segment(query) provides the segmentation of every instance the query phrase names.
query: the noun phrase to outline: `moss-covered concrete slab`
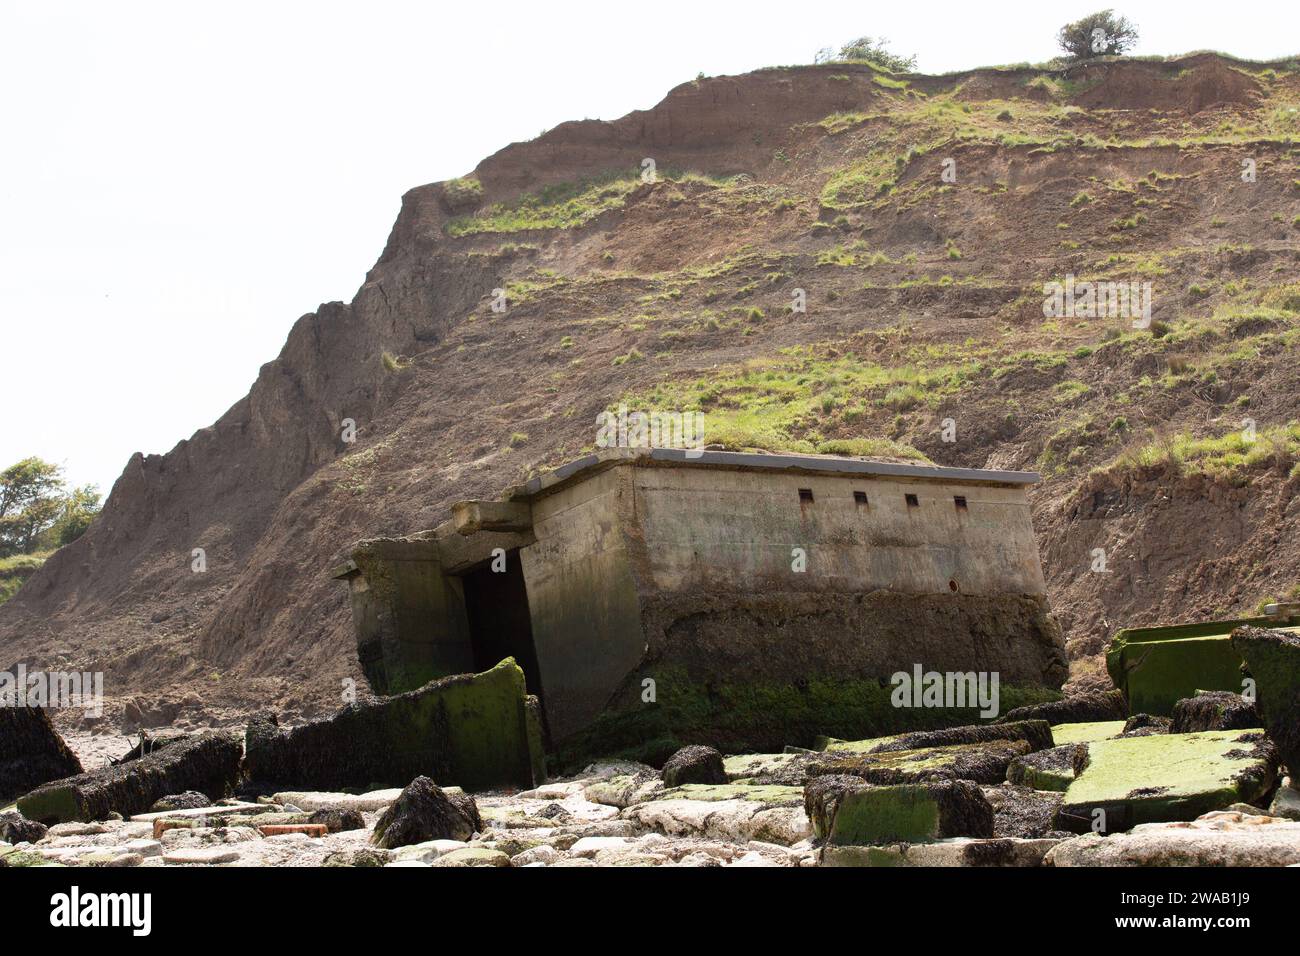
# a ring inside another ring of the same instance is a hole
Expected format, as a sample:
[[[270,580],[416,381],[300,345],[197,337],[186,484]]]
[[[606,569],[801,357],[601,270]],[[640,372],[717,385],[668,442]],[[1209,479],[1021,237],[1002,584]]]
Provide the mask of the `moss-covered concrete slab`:
[[[1230,634],[1235,628],[1243,626],[1269,627],[1277,623],[1267,618],[1250,618],[1158,627],[1123,629],[1113,639],[1106,653],[1107,669],[1116,687],[1126,693],[1130,714],[1143,713],[1170,716],[1178,700],[1196,696],[1198,690],[1242,691],[1241,654],[1231,645]]]
[[[1074,767],[1077,744],[1069,744],[1015,758],[1008,767],[1007,779],[1010,783],[1040,791],[1065,792],[1075,779]]]
[[[1124,731],[1126,720],[1119,720],[1061,724],[1052,726],[1053,739],[1058,746],[1092,742],[1118,736]]]
[[[340,789],[375,785],[404,786],[420,775],[470,791],[501,787],[531,788],[543,781],[535,779],[540,748],[536,721],[530,718],[523,670],[509,657],[486,672],[442,678],[408,693],[347,706],[330,718],[285,731],[263,718],[249,722],[245,769],[250,779],[312,789]]]
[[[224,797],[238,781],[242,751],[238,739],[224,732],[210,732],[185,738],[139,759],[46,784],[21,798],[17,803],[19,811],[28,819],[50,825],[63,822],[101,820],[116,812],[126,816],[146,812],[158,800],[166,795],[195,790],[215,800]]]
[[[1265,795],[1275,782],[1278,760],[1276,750],[1260,732],[1227,731],[1123,738],[1097,741],[1086,745],[1086,761],[1075,762],[1076,777],[1067,790],[1055,822],[1062,829],[1083,833],[1092,831],[1096,811],[1104,811],[1104,832],[1115,833],[1146,822],[1191,820],[1204,813],[1228,807],[1236,802],[1251,803]]]
[[[875,786],[852,777],[832,776],[815,779],[805,789],[805,809],[813,825],[815,835],[825,840],[828,845],[880,845],[898,842],[918,843],[956,836],[993,837],[994,811],[978,786],[965,781],[946,781],[890,786]]]
[[[0,805],[48,782],[81,774],[84,768],[54,728],[45,710],[35,707],[7,705],[0,699]]]
[[[1055,742],[1049,725],[1040,719],[1004,723],[963,725],[956,727],[916,731],[855,741],[836,740],[827,742],[824,751],[828,753],[839,752],[874,753],[982,743],[992,741],[1023,740],[1029,742],[1033,750],[1051,748]]]
[[[845,774],[880,785],[913,783],[947,779],[972,781],[987,784],[998,784],[1005,780],[1008,767],[1014,758],[1032,752],[1032,744],[1022,740],[991,740],[979,743],[866,753],[851,751],[829,751],[822,753],[797,754],[765,774],[744,779],[748,783],[800,786],[819,776]]]
[[[1041,867],[1045,855],[1061,841],[1049,838],[1024,839],[1020,838],[952,838],[930,843],[909,844],[903,843],[885,846],[827,846],[822,849],[819,865],[827,867]]]
[[[1293,779],[1300,775],[1300,628],[1273,629],[1244,627],[1233,632],[1231,640],[1235,649],[1243,657],[1256,684],[1256,706]]]

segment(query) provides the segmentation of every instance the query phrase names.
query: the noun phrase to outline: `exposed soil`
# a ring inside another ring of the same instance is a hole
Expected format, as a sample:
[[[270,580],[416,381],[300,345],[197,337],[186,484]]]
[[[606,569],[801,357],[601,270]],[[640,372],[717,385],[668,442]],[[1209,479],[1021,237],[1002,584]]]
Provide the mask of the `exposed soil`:
[[[1113,467],[1126,452],[1173,431],[1221,437],[1249,417],[1265,430],[1300,418],[1300,366],[1293,353],[1300,300],[1286,292],[1300,265],[1295,72],[1200,55],[1179,61],[1102,64],[1088,77],[1015,70],[905,78],[906,88],[886,88],[866,67],[800,67],[684,83],[655,108],[610,122],[569,123],[491,156],[475,171],[483,192],[467,206],[436,183],[409,191],[384,251],[351,304],[329,303],[302,317],[244,399],[165,455],[133,456],[87,535],[55,555],[0,611],[0,665],[106,671],[110,726],[135,696],[142,716],[168,704],[198,727],[257,706],[310,716],[340,705],[347,678],[362,686],[345,588],[327,574],[362,536],[413,534],[447,519],[452,501],[489,496],[592,445],[597,412],[618,401],[701,380],[733,382],[746,362],[761,370],[808,358],[808,390],[825,389],[825,365],[873,363],[891,369],[973,364],[908,396],[871,392],[791,425],[800,441],[885,437],[912,445],[939,464],[1044,470],[1032,500],[1052,607],[1067,636],[1075,688],[1105,683],[1097,653],[1116,628],[1249,612],[1300,582],[1300,481],[1287,457],[1261,458],[1212,474],[1160,461]],[[632,188],[623,202],[576,228],[450,235],[448,221],[529,190],[637,168],[648,155],[660,169],[747,177],[737,182],[663,179]],[[1121,319],[1043,319],[1041,284],[1069,273],[1154,282],[1154,327],[1139,334]],[[823,190],[884,149],[893,186],[841,202]],[[987,132],[956,136],[930,110],[944,104]],[[885,257],[877,262],[828,263],[856,243]],[[955,159],[958,182],[942,188],[940,159]],[[508,312],[492,312],[492,289],[511,289]],[[795,288],[808,293],[807,313],[785,311]],[[732,408],[744,389],[731,389],[708,412]],[[943,419],[957,421],[959,441],[941,439]],[[342,441],[344,419],[356,421],[357,442]],[[206,572],[192,571],[193,549],[206,551]],[[1244,159],[1255,161],[1257,181],[1242,181]],[[1106,572],[1094,572],[1096,548],[1106,552]]]

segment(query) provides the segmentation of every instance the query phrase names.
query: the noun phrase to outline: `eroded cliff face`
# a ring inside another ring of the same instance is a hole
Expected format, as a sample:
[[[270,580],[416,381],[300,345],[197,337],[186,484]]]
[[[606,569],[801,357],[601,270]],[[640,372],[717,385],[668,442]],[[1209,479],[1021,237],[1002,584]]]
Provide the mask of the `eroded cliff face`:
[[[993,69],[943,77],[892,77],[847,64],[774,70],[682,84],[656,107],[612,122],[572,122],[486,159],[465,183],[425,185],[408,192],[386,247],[351,304],[330,303],[301,318],[244,400],[167,454],[131,458],[94,527],[55,557],[0,612],[0,662],[105,669],[109,695],[185,696],[241,706],[332,707],[345,677],[359,678],[345,590],[326,573],[362,536],[413,533],[443,521],[453,500],[490,496],[593,445],[596,413],[615,402],[705,410],[709,439],[727,446],[878,454],[909,446],[944,464],[1045,470],[1034,504],[1049,588],[1084,679],[1104,635],[1114,627],[1248,609],[1300,581],[1300,559],[1281,545],[1300,531],[1293,473],[1300,388],[1293,354],[1300,316],[1296,139],[1300,81],[1293,64],[1245,64],[1207,55],[1163,63],[1113,61],[1063,73]],[[1124,318],[1043,318],[1041,285],[1063,275],[1154,283],[1154,328],[1139,331]],[[1183,444],[1177,456],[1152,453],[1153,429],[1223,439],[1250,416],[1269,443],[1235,457]],[[1090,571],[1093,548],[1108,550],[1110,575]],[[647,156],[660,173],[653,184],[637,178]],[[494,288],[507,290],[507,311],[493,312]],[[207,571],[192,571],[193,549],[205,549]],[[956,421],[958,441],[942,440],[943,420]],[[357,442],[342,441],[344,419],[356,422]],[[1255,163],[1256,181],[1242,179],[1244,159]],[[808,310],[789,311],[801,288]]]

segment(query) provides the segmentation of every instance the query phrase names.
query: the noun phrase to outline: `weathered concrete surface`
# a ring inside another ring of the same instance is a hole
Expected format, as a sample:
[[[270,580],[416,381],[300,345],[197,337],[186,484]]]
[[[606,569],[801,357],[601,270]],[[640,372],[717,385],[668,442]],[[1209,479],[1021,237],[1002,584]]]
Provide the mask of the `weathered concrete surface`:
[[[1059,688],[1067,673],[1063,639],[1050,615],[1024,486],[1036,476],[877,465],[844,459],[716,454],[695,461],[658,452],[644,454],[602,453],[507,494],[508,501],[467,503],[449,525],[415,539],[364,544],[345,575],[351,582],[363,663],[390,689],[448,666],[445,657],[476,643],[458,575],[465,565],[448,550],[481,552],[490,535],[515,535],[545,715],[550,734],[574,760],[640,746],[645,757],[660,762],[684,743],[710,744],[729,751],[771,749],[825,732],[858,735],[972,721],[977,708],[941,715],[899,711],[879,692],[881,680],[918,662],[939,671],[997,671],[1006,698],[1023,689]],[[792,676],[828,689],[789,697]],[[802,548],[810,563],[799,572],[792,569],[792,541]],[[645,680],[657,682],[657,700],[645,700]],[[602,717],[624,722],[595,728]],[[594,729],[591,740],[571,740]]]
[[[1243,627],[1234,631],[1231,638],[1232,646],[1243,658],[1256,684],[1256,706],[1264,720],[1270,737],[1278,747],[1282,760],[1294,779],[1300,772],[1300,629],[1294,628],[1283,630],[1252,627]]]
[[[49,783],[20,798],[17,809],[26,817],[46,824],[70,821],[102,820],[114,811],[125,816],[146,812],[160,797],[188,790],[198,791],[213,799],[225,796],[238,780],[242,749],[238,740],[228,733],[210,732],[192,736],[137,760]]]
[[[932,841],[954,836],[993,837],[994,811],[979,787],[965,781],[943,781],[895,786],[873,786],[853,777],[829,776],[812,780],[805,789],[805,808],[816,836],[833,845],[881,845],[898,842],[915,843]]]
[[[1241,653],[1232,646],[1229,637],[1234,628],[1245,625],[1270,626],[1269,618],[1253,618],[1160,627],[1122,629],[1112,640],[1106,654],[1107,669],[1116,687],[1126,694],[1130,712],[1170,716],[1178,700],[1194,697],[1200,689],[1242,692]]]
[[[1129,832],[1104,836],[1088,834],[1061,843],[1049,851],[1045,861],[1048,865],[1062,867],[1087,866],[1210,866],[1214,867],[1285,866],[1300,864],[1300,823],[1267,816],[1229,811],[1210,812],[1190,822],[1149,823],[1137,826]]]
[[[527,715],[524,672],[509,658],[485,673],[441,678],[416,691],[346,707],[329,719],[282,731],[264,718],[249,722],[245,773],[252,780],[326,789],[407,783],[421,775],[471,791],[496,786],[531,787],[542,782],[533,777],[541,744]]]
[[[82,766],[56,731],[44,709],[24,706],[7,706],[0,702],[0,805],[47,782],[82,773]]]
[[[1238,803],[1252,803],[1262,798],[1273,788],[1277,770],[1277,751],[1261,732],[1222,731],[1122,738],[1096,741],[1076,750],[1075,777],[1057,814],[1056,824],[1062,829],[1082,833],[1092,830],[1096,811],[1104,811],[1104,832],[1115,833],[1145,822],[1191,820],[1202,814]]]

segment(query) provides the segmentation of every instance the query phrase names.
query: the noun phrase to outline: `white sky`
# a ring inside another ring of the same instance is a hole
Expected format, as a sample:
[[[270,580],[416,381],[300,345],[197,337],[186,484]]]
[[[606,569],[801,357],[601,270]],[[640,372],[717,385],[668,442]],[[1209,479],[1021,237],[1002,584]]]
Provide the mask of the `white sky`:
[[[0,0],[0,468],[32,453],[65,464],[71,482],[96,482],[106,494],[133,451],[163,452],[209,423],[247,392],[261,364],[276,356],[294,319],[326,300],[350,300],[384,243],[405,189],[464,174],[491,152],[569,119],[612,118],[656,104],[674,85],[693,78],[810,61],[817,50],[866,34],[888,37],[895,52],[919,54],[918,68],[928,72],[1051,58],[1057,28],[1109,2],[905,3],[674,0],[449,4],[426,2],[26,2]],[[1231,5],[1114,1],[1143,31],[1138,53],[1176,53],[1209,47],[1257,59],[1300,53],[1300,4],[1265,2]]]

